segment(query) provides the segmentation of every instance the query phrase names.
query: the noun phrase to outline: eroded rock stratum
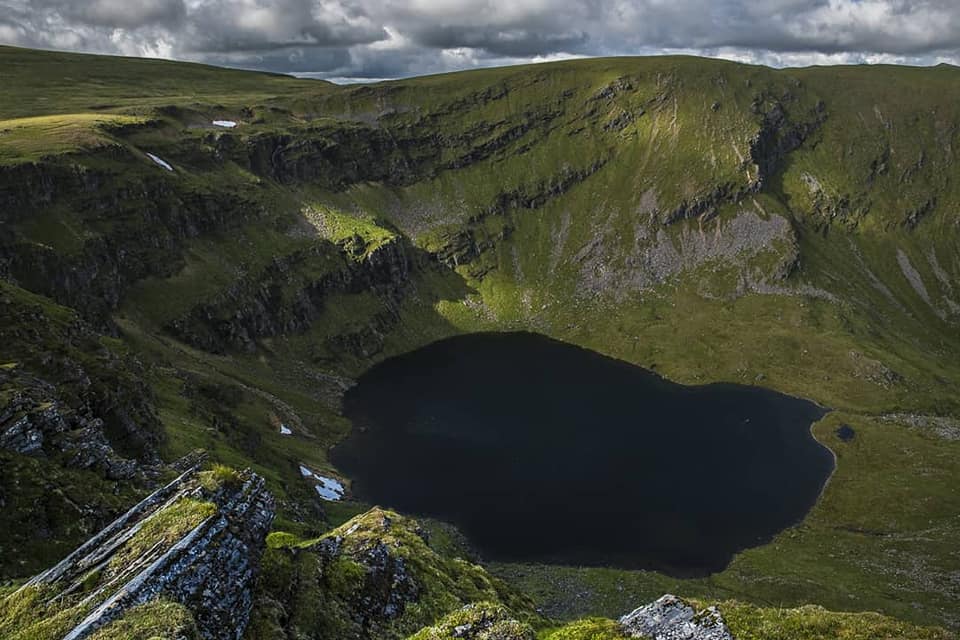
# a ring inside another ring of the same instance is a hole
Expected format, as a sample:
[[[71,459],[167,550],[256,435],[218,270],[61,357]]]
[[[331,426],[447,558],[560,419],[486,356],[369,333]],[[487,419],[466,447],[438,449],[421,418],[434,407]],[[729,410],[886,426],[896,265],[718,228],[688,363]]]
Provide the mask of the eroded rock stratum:
[[[28,581],[4,602],[5,609],[14,614],[0,631],[4,637],[45,637],[78,640],[103,636],[102,631],[129,615],[143,615],[143,606],[170,605],[184,617],[181,633],[217,640],[241,637],[252,608],[254,583],[265,538],[274,517],[274,498],[265,488],[263,478],[249,471],[237,472],[221,467],[201,472],[199,460],[179,476],[143,500],[56,565]],[[176,615],[167,611],[162,617],[175,620]]]

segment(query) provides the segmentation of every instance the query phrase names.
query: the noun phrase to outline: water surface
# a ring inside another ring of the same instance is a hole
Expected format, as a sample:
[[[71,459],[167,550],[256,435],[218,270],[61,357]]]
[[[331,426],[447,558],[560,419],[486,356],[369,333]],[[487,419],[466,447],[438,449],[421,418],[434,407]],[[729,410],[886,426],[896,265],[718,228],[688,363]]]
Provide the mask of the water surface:
[[[646,370],[531,333],[487,334],[454,337],[382,363],[365,373],[345,397],[345,412],[355,425],[350,437],[333,451],[333,462],[353,480],[353,494],[364,500],[410,513],[433,516],[457,524],[486,559],[654,569],[676,575],[702,575],[723,569],[737,551],[763,543],[807,514],[833,468],[833,455],[811,437],[809,428],[825,411],[812,403],[759,388],[727,384],[691,387],[674,384]]]

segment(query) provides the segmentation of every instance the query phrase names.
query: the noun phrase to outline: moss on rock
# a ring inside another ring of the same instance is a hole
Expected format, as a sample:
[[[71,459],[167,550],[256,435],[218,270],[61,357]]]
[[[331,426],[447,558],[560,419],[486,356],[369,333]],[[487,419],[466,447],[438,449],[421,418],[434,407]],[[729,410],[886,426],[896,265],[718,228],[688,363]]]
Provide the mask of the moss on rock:
[[[388,510],[374,508],[315,540],[299,541],[295,538],[273,534],[274,545],[265,553],[259,591],[262,598],[250,627],[252,640],[265,640],[279,629],[289,638],[361,637],[380,638],[399,638],[411,634],[469,603],[484,602],[505,606],[524,624],[539,619],[529,600],[513,592],[481,567],[462,558],[441,554],[430,545],[428,533],[417,522]]]
[[[423,629],[411,636],[409,640],[534,640],[535,634],[531,626],[514,618],[512,613],[504,606],[485,602],[469,604],[447,615],[434,625]]]

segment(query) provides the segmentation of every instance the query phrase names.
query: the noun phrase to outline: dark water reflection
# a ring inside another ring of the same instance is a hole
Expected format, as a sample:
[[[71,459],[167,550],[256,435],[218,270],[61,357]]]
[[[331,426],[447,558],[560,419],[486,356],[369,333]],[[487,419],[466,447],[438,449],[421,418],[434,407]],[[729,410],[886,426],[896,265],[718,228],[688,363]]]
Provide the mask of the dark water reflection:
[[[701,575],[723,569],[737,551],[760,544],[801,518],[810,510],[833,467],[833,455],[813,439],[808,429],[825,411],[812,403],[759,388],[726,384],[690,387],[673,384],[644,369],[531,333],[471,334],[449,339],[378,365],[365,374],[345,398],[345,411],[356,427],[350,437],[333,451],[333,460],[353,481],[353,492],[364,500],[410,513],[430,515],[456,523],[487,559],[655,569],[676,575]]]

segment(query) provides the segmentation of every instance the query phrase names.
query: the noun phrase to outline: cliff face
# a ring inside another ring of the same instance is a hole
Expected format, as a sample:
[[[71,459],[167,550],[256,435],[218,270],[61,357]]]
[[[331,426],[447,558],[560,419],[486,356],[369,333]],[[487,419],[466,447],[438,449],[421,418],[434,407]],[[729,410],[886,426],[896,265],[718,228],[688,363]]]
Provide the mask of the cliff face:
[[[204,233],[234,228],[257,213],[257,204],[239,194],[227,192],[212,193],[201,187],[175,188],[160,176],[129,169],[138,159],[123,149],[110,149],[100,153],[99,162],[62,164],[58,163],[0,167],[0,200],[3,204],[4,224],[13,231],[21,225],[37,230],[39,236],[31,238],[17,232],[6,233],[0,241],[0,274],[32,291],[49,296],[61,304],[73,307],[99,329],[114,332],[110,316],[132,283],[149,276],[168,277],[180,268],[186,241]],[[65,211],[66,220],[49,219],[50,211]]]
[[[177,478],[143,500],[55,566],[31,579],[3,603],[6,607],[21,607],[20,618],[4,631],[5,637],[42,637],[83,640],[141,607],[159,601],[176,603],[187,610],[201,638],[219,640],[236,639],[242,636],[252,608],[252,590],[264,541],[274,515],[274,498],[265,490],[263,478],[248,472],[238,473],[222,468],[201,473],[196,463]],[[55,624],[43,623],[54,618]]]
[[[402,240],[395,240],[376,247],[358,259],[353,259],[345,247],[322,242],[305,250],[276,258],[261,272],[242,278],[210,300],[200,303],[181,316],[170,321],[167,328],[187,343],[212,352],[231,350],[255,351],[258,339],[302,333],[322,314],[329,299],[338,294],[372,293],[381,299],[390,319],[396,320],[396,309],[408,288],[414,250]],[[304,277],[300,271],[312,265],[321,265],[322,273]]]

